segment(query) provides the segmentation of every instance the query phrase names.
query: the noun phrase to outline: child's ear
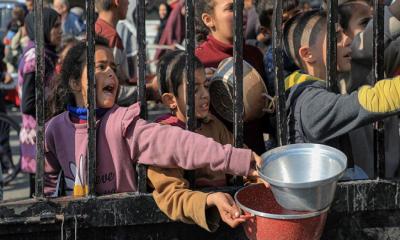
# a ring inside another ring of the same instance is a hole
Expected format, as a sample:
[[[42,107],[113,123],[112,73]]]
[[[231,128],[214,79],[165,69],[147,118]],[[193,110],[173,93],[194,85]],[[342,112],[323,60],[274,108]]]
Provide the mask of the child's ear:
[[[161,99],[164,105],[168,107],[169,109],[174,110],[177,108],[177,103],[176,99],[174,95],[170,93],[164,93],[163,95],[162,93]]]
[[[209,28],[214,28],[215,25],[213,20],[210,14],[206,13],[203,13],[201,17],[202,17],[202,20],[205,25]]]
[[[308,47],[301,47],[299,50],[299,55],[302,61],[309,63],[314,63],[315,61],[315,59],[312,53],[310,48]]]
[[[69,87],[75,92],[80,92],[81,90],[81,84],[79,84],[79,82],[74,80],[70,80],[69,83]]]

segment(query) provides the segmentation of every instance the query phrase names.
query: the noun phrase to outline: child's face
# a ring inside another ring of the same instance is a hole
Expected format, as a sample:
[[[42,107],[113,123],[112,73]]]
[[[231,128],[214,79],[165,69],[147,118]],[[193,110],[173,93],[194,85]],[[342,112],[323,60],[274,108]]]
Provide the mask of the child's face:
[[[310,51],[312,54],[313,61],[313,65],[315,69],[314,73],[318,73],[316,77],[325,78],[327,61],[326,62],[327,54],[327,33],[325,27],[319,35],[319,36],[314,45],[310,47]],[[337,40],[337,72],[349,72],[351,69],[351,50],[350,46],[352,41],[347,35],[345,35],[342,28],[338,27],[336,32]]]
[[[204,69],[196,69],[195,74],[195,110],[196,118],[203,119],[207,117],[209,113],[209,106],[210,98],[208,88],[208,82],[207,82]],[[176,98],[178,110],[177,113],[177,117],[181,120],[186,121],[186,84],[181,84],[178,88],[178,95]]]
[[[345,34],[343,29],[339,26],[336,32],[337,38],[337,68],[338,72],[349,72],[351,69],[351,52],[352,54],[351,48],[352,38]]]
[[[115,103],[117,99],[117,94],[119,85],[118,80],[115,73],[116,67],[111,49],[107,47],[101,46],[96,46],[95,55],[95,68],[96,90],[96,104],[98,108],[111,108]],[[81,93],[86,107],[87,105],[87,86],[88,82],[87,75],[87,67],[85,67],[81,78]]]
[[[210,29],[214,37],[220,41],[227,43],[232,43],[234,34],[233,30],[234,26],[233,0],[213,0],[215,5],[214,4],[214,9],[213,13],[209,16],[209,20],[203,18],[203,20]],[[247,23],[247,18],[246,11],[244,11],[243,23],[245,27]]]
[[[350,19],[348,24],[348,28],[345,30],[345,34],[349,36],[350,38],[354,39],[355,36],[359,33],[363,31],[371,19],[373,14],[371,7],[366,3],[362,1],[358,1],[360,2],[351,2],[356,6],[352,8],[355,9]]]

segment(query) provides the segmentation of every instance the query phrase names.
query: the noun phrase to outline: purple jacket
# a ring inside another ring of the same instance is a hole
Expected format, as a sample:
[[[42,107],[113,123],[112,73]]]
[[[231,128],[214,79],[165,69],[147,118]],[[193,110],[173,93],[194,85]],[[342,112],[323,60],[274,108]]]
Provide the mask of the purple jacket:
[[[106,113],[97,123],[97,157],[96,188],[97,194],[115,193],[137,191],[135,164],[139,163],[161,167],[170,168],[180,167],[186,169],[192,169],[208,167],[215,171],[224,171],[231,174],[244,176],[248,174],[252,155],[250,150],[234,148],[230,145],[222,145],[209,138],[178,128],[154,123],[149,123],[139,118],[140,107],[137,103],[127,108],[115,106]],[[53,195],[56,191],[60,179],[59,174],[63,171],[67,188],[70,192],[77,181],[86,182],[85,170],[86,160],[87,143],[88,137],[86,124],[75,124],[71,122],[67,111],[49,120],[46,127],[45,191],[45,195]]]

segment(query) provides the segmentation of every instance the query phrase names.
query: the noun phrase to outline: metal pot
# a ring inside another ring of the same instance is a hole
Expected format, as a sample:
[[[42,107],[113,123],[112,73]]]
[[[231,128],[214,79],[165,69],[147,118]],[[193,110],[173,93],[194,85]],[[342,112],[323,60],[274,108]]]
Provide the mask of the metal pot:
[[[276,202],[274,197],[270,188],[266,188],[264,184],[254,184],[240,189],[235,195],[235,201],[242,210],[247,220],[246,222],[242,224],[246,234],[250,240],[306,240],[316,240],[320,239],[324,228],[329,207],[320,211],[310,212],[305,212],[289,210],[283,208]]]
[[[304,211],[316,211],[327,208],[333,200],[336,188],[337,182],[341,177],[346,169],[347,163],[347,157],[340,151],[334,148],[328,146],[317,144],[292,144],[270,150],[262,155],[263,163],[259,171],[260,177],[271,185],[271,189],[278,203],[285,208],[293,210]]]
[[[234,94],[233,90],[234,80],[233,82],[234,74],[233,70],[234,68],[234,59],[231,57],[222,61],[211,80],[209,86],[211,104],[219,116],[232,123],[234,113],[233,104]],[[261,118],[265,113],[263,109],[270,105],[271,101],[263,96],[268,93],[264,81],[255,68],[245,61],[243,61],[243,104],[244,112],[243,121],[246,122],[252,121]]]

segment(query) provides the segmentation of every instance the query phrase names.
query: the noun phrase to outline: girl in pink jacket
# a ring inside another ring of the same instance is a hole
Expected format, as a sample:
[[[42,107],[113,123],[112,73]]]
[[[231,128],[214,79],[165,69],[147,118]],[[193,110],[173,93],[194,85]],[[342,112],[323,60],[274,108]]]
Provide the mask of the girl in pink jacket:
[[[128,192],[137,191],[137,178],[134,166],[138,163],[168,168],[177,168],[191,169],[208,167],[213,170],[243,176],[256,174],[251,161],[261,162],[260,158],[250,150],[234,148],[230,145],[222,145],[210,139],[197,134],[174,127],[149,123],[139,118],[140,108],[138,104],[127,107],[120,107],[115,104],[119,86],[118,80],[115,74],[115,65],[112,53],[105,39],[96,39],[95,59],[97,138],[97,153],[96,190],[98,194]],[[55,87],[50,98],[49,107],[53,117],[46,124],[45,143],[45,195],[50,196],[58,196],[58,187],[61,181],[65,181],[67,194],[81,196],[87,194],[86,173],[86,158],[88,137],[86,120],[87,112],[87,87],[86,42],[80,42],[68,52],[62,67],[60,80]],[[65,179],[60,178],[62,172]]]

